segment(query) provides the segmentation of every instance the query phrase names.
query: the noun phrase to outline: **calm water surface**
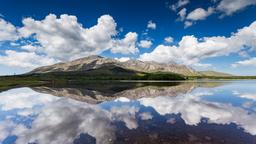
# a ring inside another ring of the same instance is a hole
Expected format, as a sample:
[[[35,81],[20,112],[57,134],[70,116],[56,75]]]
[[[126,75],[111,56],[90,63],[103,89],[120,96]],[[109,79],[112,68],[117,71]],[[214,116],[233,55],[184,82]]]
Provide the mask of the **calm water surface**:
[[[207,82],[189,82],[183,83],[179,82],[165,83],[97,83],[80,85],[64,86],[43,86],[30,88],[26,87],[12,89],[0,92],[0,143],[5,144],[25,144],[29,143],[48,144],[108,144],[115,143],[120,144],[124,143],[131,144],[135,143],[156,144],[156,143],[177,144],[256,144],[256,81],[209,81]]]

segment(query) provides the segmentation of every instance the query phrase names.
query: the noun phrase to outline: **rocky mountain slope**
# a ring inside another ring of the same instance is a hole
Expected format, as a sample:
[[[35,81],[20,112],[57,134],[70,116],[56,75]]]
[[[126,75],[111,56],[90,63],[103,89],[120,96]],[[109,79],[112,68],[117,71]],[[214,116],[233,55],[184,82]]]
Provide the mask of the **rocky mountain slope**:
[[[200,74],[204,76],[214,76],[221,77],[225,77],[234,76],[232,75],[227,73],[212,71],[200,71]]]
[[[142,72],[148,72],[146,73],[157,72],[170,72],[184,75],[189,76],[194,76],[200,74],[194,70],[193,69],[183,65],[179,65],[174,63],[170,64],[162,64],[154,62],[145,62],[137,60],[130,60],[123,62],[121,62],[115,59],[98,56],[92,55],[94,56],[90,56],[72,61],[70,62],[62,63],[58,63],[53,65],[40,67],[35,69],[30,72],[30,74],[34,73],[38,73],[61,72],[75,72],[73,71],[79,72],[97,69],[104,67],[118,67],[124,69]]]

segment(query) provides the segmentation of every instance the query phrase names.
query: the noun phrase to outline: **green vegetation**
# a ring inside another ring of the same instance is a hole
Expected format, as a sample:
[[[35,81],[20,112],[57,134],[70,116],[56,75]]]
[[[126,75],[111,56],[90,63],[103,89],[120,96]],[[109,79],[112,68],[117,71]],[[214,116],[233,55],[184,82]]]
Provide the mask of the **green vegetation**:
[[[0,77],[0,91],[12,88],[24,86],[28,86],[49,85],[62,85],[76,83],[85,83],[89,81],[109,81],[130,80],[185,80],[185,77],[181,75],[173,73],[137,73],[132,71],[126,72],[128,71],[122,71],[118,70],[118,72],[108,71],[100,71],[96,70],[98,71],[78,72],[60,72],[41,74],[30,74],[24,75],[10,76],[6,76]]]
[[[150,73],[137,72],[124,69],[116,67],[110,67],[112,68],[107,68],[91,70],[87,71],[79,72],[56,72],[41,74],[31,74],[12,76],[4,76],[0,77],[0,91],[12,88],[24,86],[30,86],[49,85],[53,86],[80,83],[88,83],[88,81],[109,81],[132,80],[186,80],[209,79],[216,79],[220,80],[221,79],[225,80],[252,79],[256,79],[256,76],[184,76],[179,74],[162,72]]]
[[[189,76],[185,79],[191,80],[200,79],[208,79],[223,80],[241,80],[245,79],[243,80],[249,79],[247,80],[252,79],[256,79],[256,76]]]
[[[47,81],[42,81],[34,77],[30,77],[14,76],[3,76],[5,77],[0,77],[0,91],[6,90],[12,88],[23,86],[36,86],[48,83]]]

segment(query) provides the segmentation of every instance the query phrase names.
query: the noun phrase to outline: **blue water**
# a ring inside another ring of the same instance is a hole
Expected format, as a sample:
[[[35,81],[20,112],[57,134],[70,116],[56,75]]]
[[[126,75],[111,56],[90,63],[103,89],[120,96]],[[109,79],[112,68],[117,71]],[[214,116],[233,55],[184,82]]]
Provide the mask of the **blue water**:
[[[136,87],[117,92],[109,97],[103,93],[95,90],[90,90],[90,93],[81,92],[81,89],[59,88],[55,88],[50,91],[46,91],[41,88],[34,89],[26,87],[7,90],[0,93],[0,143],[7,144],[15,143],[20,144],[34,143],[45,144],[93,143],[101,144],[116,143],[167,143],[182,144],[186,143],[190,144],[199,143],[216,144],[220,143],[235,144],[256,144],[256,81],[217,81],[209,82],[181,83],[180,85],[168,86],[154,86]],[[89,94],[93,94],[95,102],[91,101],[92,96]]]

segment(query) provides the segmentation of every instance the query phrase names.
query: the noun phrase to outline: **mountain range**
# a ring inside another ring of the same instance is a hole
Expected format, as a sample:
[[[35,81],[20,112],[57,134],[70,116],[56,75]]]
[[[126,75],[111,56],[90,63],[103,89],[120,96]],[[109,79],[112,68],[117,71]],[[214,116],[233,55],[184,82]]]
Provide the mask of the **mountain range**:
[[[199,72],[187,66],[174,63],[165,64],[149,61],[151,62],[146,62],[138,60],[130,60],[122,62],[116,59],[111,58],[107,58],[95,55],[94,55],[82,58],[73,61],[62,63],[58,63],[53,65],[40,67],[35,69],[28,73],[31,74],[41,74],[57,72],[88,72],[90,71],[95,72],[95,70],[106,70],[106,69],[117,72],[134,73],[138,72],[149,73],[163,72],[170,73],[174,73],[186,76],[220,76],[232,76],[229,74],[212,71]]]

